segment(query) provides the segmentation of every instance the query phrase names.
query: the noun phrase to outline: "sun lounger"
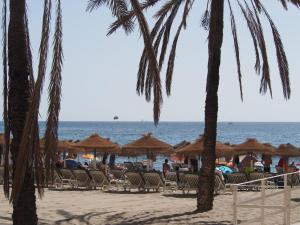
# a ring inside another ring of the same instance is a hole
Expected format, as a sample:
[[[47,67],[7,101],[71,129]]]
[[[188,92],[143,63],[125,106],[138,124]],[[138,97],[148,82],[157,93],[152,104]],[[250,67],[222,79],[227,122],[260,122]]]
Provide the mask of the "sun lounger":
[[[222,194],[226,192],[226,185],[224,181],[221,176],[223,175],[219,174],[216,173],[215,176],[215,180],[214,193],[217,194]]]
[[[44,172],[43,176],[44,180],[44,185],[47,187],[62,187],[62,179],[60,175],[58,173],[56,169],[54,169],[53,174],[53,179],[51,178],[51,174],[48,175],[48,179],[46,179],[46,171],[44,168]]]
[[[266,177],[264,173],[260,172],[253,172],[248,175],[249,179],[247,180],[252,181],[253,181],[262,179]],[[257,182],[253,182],[249,184],[249,189],[252,190],[258,190],[256,191],[260,190],[261,186],[261,181],[255,181]]]
[[[189,193],[189,191],[193,190],[197,191],[198,189],[199,179],[199,175],[195,174],[185,174],[184,179],[183,192],[185,195],[185,192]]]
[[[92,182],[95,188],[99,187],[100,189],[105,190],[106,188],[106,190],[110,189],[110,183],[106,176],[105,175],[102,171],[95,170],[91,170],[90,172],[89,170],[89,175],[90,174],[92,178]]]
[[[77,170],[73,170],[73,173],[75,177],[76,181],[75,186],[76,188],[81,187],[83,187],[87,189],[91,188],[93,185],[94,184],[90,181],[92,181],[88,174],[86,170],[82,170],[78,169]]]
[[[110,173],[113,175],[114,179],[120,180],[124,180],[124,172],[121,170],[110,170]]]
[[[143,163],[141,162],[134,162],[133,164],[135,169],[139,170],[143,170],[144,168]]]
[[[60,169],[59,172],[59,178],[61,178],[56,180],[57,184],[56,182],[56,187],[60,187],[62,188],[66,185],[71,186],[69,187],[74,188],[76,184],[76,179],[73,174],[71,170],[69,169]]]
[[[165,176],[164,186],[164,190],[169,190],[176,191],[178,189],[177,182],[177,176],[176,172],[167,172]]]
[[[230,187],[230,188],[232,192],[231,185],[232,184],[238,184],[243,183],[248,181],[246,174],[242,173],[234,173],[232,174],[227,174],[227,177],[226,188],[229,187]],[[242,190],[248,190],[248,188],[244,186],[239,186],[239,189]]]
[[[288,182],[288,185],[292,187],[296,186],[300,186],[300,174],[290,174],[292,175],[288,175],[288,180],[287,178]]]
[[[144,181],[142,177],[139,173],[133,172],[126,172],[125,175],[125,179],[124,190],[126,191],[128,188],[130,192],[131,189],[138,189],[138,191],[144,189],[145,182]]]
[[[149,172],[151,173],[145,173],[144,172],[143,177],[145,181],[144,189],[148,191],[149,193],[150,189],[156,190],[157,193],[161,187],[162,188],[164,189],[164,184],[161,177],[158,173],[152,172],[154,173]]]
[[[124,165],[128,171],[130,171],[134,170],[134,164],[131,162],[124,162]]]

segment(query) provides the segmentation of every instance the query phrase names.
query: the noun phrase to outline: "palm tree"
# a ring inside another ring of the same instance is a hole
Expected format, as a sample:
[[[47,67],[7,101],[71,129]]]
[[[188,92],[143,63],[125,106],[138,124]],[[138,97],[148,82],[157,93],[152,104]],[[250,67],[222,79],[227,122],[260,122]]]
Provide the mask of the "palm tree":
[[[46,160],[43,162],[39,147],[39,141],[38,114],[40,98],[46,71],[47,58],[50,29],[51,8],[52,8],[51,0],[44,0],[44,7],[42,35],[40,46],[40,56],[37,80],[34,81],[27,16],[26,11],[26,1],[10,0],[8,34],[7,31],[7,2],[4,0],[3,9],[2,25],[3,29],[3,52],[4,92],[4,120],[5,142],[4,146],[5,156],[5,167],[4,192],[6,196],[13,204],[13,224],[32,225],[39,223],[36,212],[35,180],[41,197],[43,193],[44,181],[43,167],[45,161],[47,174],[52,170],[54,161],[52,160],[56,149],[58,116],[60,105],[61,71],[62,65],[62,36],[61,5],[60,0],[56,0],[56,20],[54,36],[53,57],[49,89],[49,105],[46,136]],[[9,184],[9,153],[11,153],[12,161],[13,180],[11,194]],[[13,137],[10,145],[10,136]]]
[[[224,0],[206,0],[206,10],[203,17],[202,22],[203,27],[209,30],[208,39],[208,66],[206,90],[205,113],[204,144],[204,151],[202,157],[202,166],[199,175],[199,186],[197,200],[197,209],[201,212],[207,211],[213,208],[214,179],[215,161],[215,148],[217,132],[219,70],[221,62],[221,51],[223,39],[224,9]],[[289,99],[290,95],[289,69],[287,59],[279,33],[268,12],[260,0],[227,0],[230,13],[230,19],[236,59],[238,77],[240,88],[241,99],[243,99],[241,78],[242,80],[242,76],[240,64],[239,49],[239,43],[237,37],[237,31],[235,19],[232,6],[232,2],[236,3],[238,8],[242,11],[252,38],[256,56],[255,70],[261,77],[260,93],[264,94],[269,90],[272,97],[271,83],[270,79],[268,57],[261,20],[262,15],[266,16],[272,30],[276,51],[279,70],[285,99]],[[154,49],[155,55],[158,59],[159,70],[161,71],[165,58],[170,38],[170,32],[179,10],[183,5],[183,14],[173,40],[168,60],[166,72],[166,91],[169,96],[171,92],[172,77],[177,44],[182,28],[186,28],[187,18],[194,3],[194,0],[170,0],[166,1],[152,0],[147,0],[142,5],[142,9],[146,5],[153,6],[160,2],[164,5],[155,14],[156,22],[150,34],[150,38]],[[155,102],[156,97],[155,92],[155,87],[160,87],[160,79],[154,79],[152,66],[149,62],[147,52],[144,50],[141,57],[139,67],[137,85],[137,91],[139,95],[145,93],[146,100],[150,102],[152,89],[154,86],[154,102],[157,107],[154,107],[154,121],[157,125],[159,118],[161,99],[159,99],[159,103]],[[111,25],[109,34],[113,32],[135,16],[133,12],[121,17]],[[290,3],[298,7],[300,6],[300,0],[280,0],[282,6],[287,10],[287,4]],[[158,58],[159,49],[160,53]]]

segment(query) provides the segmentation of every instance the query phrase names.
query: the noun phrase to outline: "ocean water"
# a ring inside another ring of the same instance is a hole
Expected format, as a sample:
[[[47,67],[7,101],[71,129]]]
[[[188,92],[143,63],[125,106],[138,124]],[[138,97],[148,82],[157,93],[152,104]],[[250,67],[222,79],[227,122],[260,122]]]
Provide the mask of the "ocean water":
[[[152,122],[127,122],[115,121],[113,122],[60,122],[59,127],[59,138],[62,139],[72,140],[83,139],[94,133],[97,133],[101,136],[123,145],[137,139],[143,134],[151,132],[156,137],[172,145],[174,145],[184,140],[189,141],[194,141],[199,135],[203,133],[204,127],[204,122],[160,122],[156,128]],[[229,142],[233,144],[237,144],[246,140],[246,138],[255,138],[262,142],[268,142],[275,146],[284,143],[290,143],[300,148],[300,123],[290,123],[280,122],[276,123],[272,122],[218,122],[217,139],[220,141],[225,142]],[[164,159],[163,157],[158,157],[153,167],[160,169]],[[45,122],[40,122],[40,135],[43,136],[45,129]],[[129,160],[125,157],[120,157],[116,160],[119,162]],[[277,164],[278,160],[278,156],[273,159],[273,165]],[[291,158],[290,161],[299,162],[300,158]],[[1,121],[0,126],[0,131],[3,131],[3,124]]]

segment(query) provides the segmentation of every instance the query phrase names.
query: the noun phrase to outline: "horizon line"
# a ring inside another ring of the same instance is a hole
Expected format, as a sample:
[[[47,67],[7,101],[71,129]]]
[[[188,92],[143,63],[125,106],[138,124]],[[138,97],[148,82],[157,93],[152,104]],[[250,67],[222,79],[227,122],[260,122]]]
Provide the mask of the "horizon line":
[[[61,120],[58,122],[139,122],[154,123],[152,120]],[[223,120],[219,121],[216,122],[220,123],[300,123],[300,121],[230,121]],[[194,121],[176,120],[161,120],[163,121],[159,121],[159,123],[170,122],[174,122],[174,123],[178,122],[187,123],[203,123],[206,121]],[[37,122],[46,122],[46,120],[40,120]],[[0,122],[3,122],[3,120],[0,120]]]

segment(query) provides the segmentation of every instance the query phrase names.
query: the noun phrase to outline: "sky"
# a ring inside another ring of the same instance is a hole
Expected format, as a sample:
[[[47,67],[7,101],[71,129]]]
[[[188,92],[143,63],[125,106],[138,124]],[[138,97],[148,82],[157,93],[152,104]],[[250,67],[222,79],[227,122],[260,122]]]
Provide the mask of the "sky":
[[[60,121],[111,121],[116,114],[120,121],[152,121],[152,103],[145,100],[144,96],[138,96],[135,90],[139,59],[143,48],[143,42],[138,29],[127,37],[122,29],[107,38],[106,34],[108,27],[113,20],[108,8],[102,7],[91,13],[86,12],[87,1],[78,0],[62,1],[63,19],[63,39],[64,59]],[[290,5],[289,10],[285,11],[281,6],[280,1],[269,1],[264,2],[280,32],[285,48],[289,62],[291,87],[292,92],[290,101],[284,100],[277,65],[276,54],[270,29],[267,23],[263,20],[270,64],[273,94],[272,100],[269,93],[263,95],[259,94],[260,78],[253,69],[255,61],[254,52],[251,38],[240,10],[233,4],[237,22],[243,78],[244,101],[242,102],[239,93],[239,89],[230,23],[227,2],[225,6],[225,15],[224,36],[220,74],[219,99],[219,110],[218,117],[219,121],[300,121],[300,90],[298,86],[300,82],[300,44],[299,40],[300,32],[299,26],[300,16],[299,10]],[[189,17],[187,29],[180,36],[177,48],[171,97],[164,96],[164,100],[161,112],[161,121],[204,121],[204,116],[206,75],[207,71],[207,32],[201,26],[201,16],[204,11],[205,4],[197,0]],[[43,1],[28,0],[28,8],[30,36],[34,61],[35,75],[38,61],[38,48],[40,40]],[[46,80],[40,110],[40,120],[46,120],[47,104],[47,91],[48,83]],[[147,16],[151,28],[154,20],[152,16],[155,10],[148,10]],[[47,76],[49,75],[51,59],[50,55]],[[163,87],[165,74],[163,69],[162,74]]]

